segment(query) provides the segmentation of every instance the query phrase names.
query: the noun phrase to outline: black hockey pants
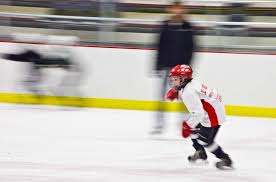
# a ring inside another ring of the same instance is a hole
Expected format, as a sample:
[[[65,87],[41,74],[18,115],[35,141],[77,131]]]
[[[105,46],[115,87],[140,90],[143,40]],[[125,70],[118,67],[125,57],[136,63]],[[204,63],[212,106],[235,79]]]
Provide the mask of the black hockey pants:
[[[214,144],[214,140],[220,127],[220,125],[219,125],[215,127],[205,127],[200,124],[197,124],[199,125],[195,128],[199,129],[194,136],[195,137],[192,137],[193,146],[195,149],[196,150],[201,150],[201,149],[210,147]]]

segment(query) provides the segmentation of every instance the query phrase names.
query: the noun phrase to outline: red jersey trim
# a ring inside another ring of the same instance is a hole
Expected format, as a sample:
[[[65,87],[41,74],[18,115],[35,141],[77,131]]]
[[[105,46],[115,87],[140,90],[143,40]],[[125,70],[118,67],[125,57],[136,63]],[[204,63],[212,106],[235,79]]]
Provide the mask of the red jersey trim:
[[[214,127],[219,125],[219,123],[217,115],[215,110],[211,104],[202,99],[201,98],[201,102],[205,111],[206,111],[209,117],[211,123],[211,127]]]

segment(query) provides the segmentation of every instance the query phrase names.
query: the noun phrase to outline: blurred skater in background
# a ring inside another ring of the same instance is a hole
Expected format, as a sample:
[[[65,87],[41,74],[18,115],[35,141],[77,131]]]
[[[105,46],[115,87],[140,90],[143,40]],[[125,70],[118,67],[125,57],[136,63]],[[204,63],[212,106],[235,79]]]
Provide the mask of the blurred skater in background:
[[[40,35],[39,45],[29,45],[21,47],[21,51],[14,53],[7,54],[3,54],[0,56],[4,59],[19,62],[21,62],[29,64],[26,75],[22,75],[23,79],[22,83],[25,88],[35,96],[40,99],[40,96],[49,94],[55,96],[76,96],[81,97],[82,95],[79,87],[83,76],[83,71],[80,64],[74,58],[73,52],[65,45],[71,44],[75,44],[77,40],[75,37],[51,36],[44,36]],[[49,86],[46,91],[41,88],[42,82],[48,79],[49,75],[42,71],[46,70],[48,69],[61,69],[63,73],[53,79],[54,84]]]
[[[153,129],[150,134],[160,134],[164,131],[165,127],[164,108],[161,102],[164,101],[163,97],[165,94],[168,87],[168,73],[170,68],[176,65],[181,64],[191,65],[193,53],[195,45],[194,40],[194,33],[193,28],[191,24],[188,20],[186,16],[186,10],[184,5],[182,5],[180,1],[174,1],[167,9],[168,13],[173,14],[170,18],[162,23],[159,38],[158,46],[157,59],[155,67],[156,74],[161,80],[161,89],[158,95],[160,103],[158,106],[158,111],[154,119]]]

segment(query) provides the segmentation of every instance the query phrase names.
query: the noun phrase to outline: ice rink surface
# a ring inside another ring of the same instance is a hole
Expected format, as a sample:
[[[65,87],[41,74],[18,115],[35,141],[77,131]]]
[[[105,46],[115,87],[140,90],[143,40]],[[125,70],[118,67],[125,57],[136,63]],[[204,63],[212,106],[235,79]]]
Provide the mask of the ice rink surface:
[[[194,152],[190,140],[181,139],[178,126],[179,114],[173,113],[168,113],[168,129],[162,136],[152,137],[149,134],[154,116],[154,112],[99,109],[86,109],[64,108],[45,106],[15,105],[1,104],[0,135],[0,182],[202,182],[274,182],[276,175],[276,119],[258,118],[228,117],[228,121],[223,125],[217,137],[217,141],[232,158],[234,162],[234,170],[221,171],[215,168],[214,164],[217,160],[209,153],[209,164],[203,165],[192,165],[187,162],[187,156]]]

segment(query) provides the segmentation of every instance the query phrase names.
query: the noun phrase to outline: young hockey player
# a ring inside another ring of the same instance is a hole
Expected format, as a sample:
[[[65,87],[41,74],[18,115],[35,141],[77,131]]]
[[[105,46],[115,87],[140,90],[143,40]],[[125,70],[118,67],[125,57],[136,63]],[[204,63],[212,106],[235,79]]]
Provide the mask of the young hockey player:
[[[167,92],[165,96],[167,100],[181,99],[187,108],[189,112],[190,116],[187,121],[183,121],[182,126],[182,135],[184,138],[191,137],[196,152],[192,155],[188,157],[189,162],[194,162],[198,160],[198,159],[205,160],[207,159],[207,155],[205,149],[214,154],[220,161],[216,163],[216,167],[220,169],[224,169],[232,166],[232,162],[230,158],[214,140],[222,122],[224,122],[225,118],[224,106],[222,102],[222,98],[216,90],[209,87],[192,78],[193,71],[190,66],[186,65],[177,65],[170,70],[169,76],[171,85],[171,89]]]

